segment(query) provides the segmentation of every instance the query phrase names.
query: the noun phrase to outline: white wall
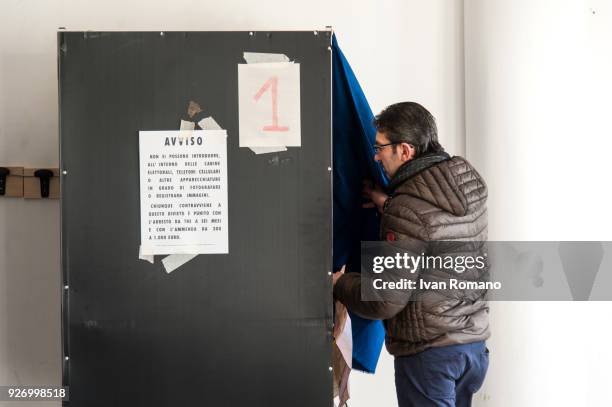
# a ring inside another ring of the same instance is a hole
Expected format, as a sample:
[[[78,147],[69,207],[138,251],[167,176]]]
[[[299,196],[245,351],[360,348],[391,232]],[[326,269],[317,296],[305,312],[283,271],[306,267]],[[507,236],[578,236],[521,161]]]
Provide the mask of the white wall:
[[[612,3],[603,0],[465,0],[466,123],[467,156],[483,174],[489,185],[490,239],[498,240],[610,240],[612,236],[612,218],[608,214],[611,192],[605,185],[610,171],[608,166],[612,132],[609,109],[612,92]],[[612,361],[612,351],[605,345],[612,334],[612,304],[599,302],[574,303],[492,303],[491,367],[478,406],[573,406],[597,406],[612,405],[612,397],[606,383]]]
[[[442,142],[452,154],[462,154],[464,149],[464,115],[462,22],[463,0],[455,0],[307,1],[189,0],[161,1],[3,0],[0,18],[0,165],[49,166],[58,164],[56,41],[56,29],[61,26],[73,29],[168,30],[268,30],[321,29],[328,25],[333,26],[375,112],[394,102],[409,100],[417,101],[428,107],[437,118]],[[60,325],[59,206],[57,202],[25,201],[18,199],[0,199],[0,366],[0,384],[51,384],[60,382]],[[392,359],[386,353],[382,358],[378,373],[373,376],[355,374],[352,381],[353,407],[376,405],[383,407],[395,405]]]

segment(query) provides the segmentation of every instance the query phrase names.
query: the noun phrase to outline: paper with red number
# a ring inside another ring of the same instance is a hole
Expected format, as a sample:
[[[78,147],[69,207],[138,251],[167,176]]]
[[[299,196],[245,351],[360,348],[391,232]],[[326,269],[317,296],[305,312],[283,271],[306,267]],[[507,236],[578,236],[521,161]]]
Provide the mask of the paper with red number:
[[[300,99],[300,65],[292,62],[282,62],[278,63],[238,64],[239,103],[239,147],[256,147],[301,146]]]

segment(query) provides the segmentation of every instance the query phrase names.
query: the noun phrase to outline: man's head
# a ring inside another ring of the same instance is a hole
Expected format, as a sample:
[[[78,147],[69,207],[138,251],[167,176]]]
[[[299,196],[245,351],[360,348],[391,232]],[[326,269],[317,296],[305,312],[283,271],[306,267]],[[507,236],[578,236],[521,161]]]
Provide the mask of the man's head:
[[[436,125],[434,117],[420,104],[412,102],[403,102],[388,106],[375,118],[374,123],[377,131],[375,149],[376,153],[374,159],[381,163],[388,177],[393,177],[399,168],[406,162],[430,153],[444,152],[444,150],[438,142]]]

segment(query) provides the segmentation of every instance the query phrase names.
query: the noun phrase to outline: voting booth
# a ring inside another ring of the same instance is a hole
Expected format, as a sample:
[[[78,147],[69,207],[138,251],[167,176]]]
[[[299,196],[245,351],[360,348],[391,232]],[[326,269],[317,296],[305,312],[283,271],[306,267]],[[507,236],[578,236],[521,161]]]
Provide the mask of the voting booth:
[[[331,256],[332,252],[331,93],[331,32],[89,32],[63,31],[58,34],[62,256],[63,384],[69,388],[68,406],[323,406],[331,404],[332,390],[331,354],[332,334]]]

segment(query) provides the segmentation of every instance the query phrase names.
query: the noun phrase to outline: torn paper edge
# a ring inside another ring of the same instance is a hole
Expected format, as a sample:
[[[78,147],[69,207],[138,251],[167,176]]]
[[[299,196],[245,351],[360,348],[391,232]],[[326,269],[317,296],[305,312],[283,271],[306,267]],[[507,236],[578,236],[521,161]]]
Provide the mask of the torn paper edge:
[[[243,58],[248,64],[271,63],[288,62],[292,62],[285,54],[273,53],[244,52],[243,52]],[[276,147],[249,147],[256,155],[276,152],[287,151],[286,146],[280,146]]]
[[[203,119],[198,122],[199,127],[204,130],[223,130],[220,126],[214,119],[212,116]]]
[[[154,262],[154,255],[147,255],[142,253],[142,246],[139,246],[139,258],[140,260],[144,260],[150,262],[152,265]]]
[[[197,254],[172,254],[162,259],[162,263],[165,269],[168,274],[180,267],[191,260],[197,256]]]
[[[243,52],[243,58],[248,64],[257,63],[287,62],[291,62],[289,58],[285,54],[271,53],[247,52]]]
[[[256,154],[261,154],[277,152],[283,151],[287,151],[287,147],[248,147]]]
[[[188,138],[192,136],[195,128],[195,123],[190,121],[181,120],[180,124],[180,128],[179,137],[182,138]]]
[[[251,150],[256,154],[262,154],[278,152],[287,151],[287,148],[284,146],[280,146],[278,147],[247,147]]]

